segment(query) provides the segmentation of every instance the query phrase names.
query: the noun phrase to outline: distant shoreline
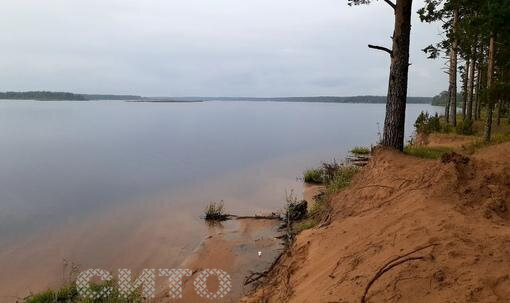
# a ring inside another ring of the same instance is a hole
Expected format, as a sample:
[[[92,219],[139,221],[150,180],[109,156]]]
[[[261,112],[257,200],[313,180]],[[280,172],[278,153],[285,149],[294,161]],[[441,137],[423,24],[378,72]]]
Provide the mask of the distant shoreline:
[[[165,103],[182,102],[180,103],[191,102],[220,101],[234,101],[241,102],[245,101],[256,102],[296,102],[319,103],[345,103],[368,104],[385,104],[387,96],[374,96],[370,95],[360,96],[326,96],[304,97],[146,97],[135,95],[112,95],[90,94],[77,94],[65,92],[33,91],[26,92],[0,92],[0,100],[23,100],[46,101],[106,101],[113,100],[133,102],[151,102],[155,103],[160,102]],[[412,104],[432,104],[433,97],[408,97],[407,103]]]

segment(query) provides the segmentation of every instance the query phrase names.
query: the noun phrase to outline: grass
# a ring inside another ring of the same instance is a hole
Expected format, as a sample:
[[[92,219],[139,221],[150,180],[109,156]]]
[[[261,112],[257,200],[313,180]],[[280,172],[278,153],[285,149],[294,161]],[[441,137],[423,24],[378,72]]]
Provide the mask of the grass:
[[[221,221],[225,220],[229,217],[228,216],[225,212],[224,207],[224,203],[225,202],[222,201],[218,202],[210,202],[204,211],[204,220]]]
[[[473,154],[480,149],[493,145],[508,142],[510,142],[510,133],[497,133],[492,135],[492,137],[490,142],[486,142],[482,139],[477,140],[472,143],[463,146],[461,152],[469,155]]]
[[[36,294],[24,299],[23,303],[129,303],[142,302],[139,291],[136,291],[127,298],[121,297],[119,292],[115,285],[115,281],[110,281],[103,284],[90,283],[90,289],[94,291],[99,291],[105,287],[112,287],[113,291],[109,296],[97,299],[83,298],[79,293],[75,284],[74,283],[56,290],[49,290]]]
[[[367,155],[371,153],[371,152],[370,148],[366,147],[359,146],[355,146],[350,152],[355,155]]]
[[[322,184],[324,180],[324,173],[322,169],[318,168],[316,169],[309,169],[304,172],[304,182],[312,184]]]
[[[359,166],[349,165],[341,165],[334,174],[333,176],[326,185],[326,194],[335,194],[346,188],[351,182],[353,178],[360,170]]]
[[[331,208],[330,201],[334,195],[343,190],[351,183],[353,178],[360,170],[360,168],[356,166],[346,165],[340,165],[335,162],[331,163],[326,163],[322,165],[329,168],[328,177],[324,177],[326,173],[323,173],[324,179],[324,194],[317,199],[310,209],[307,218],[295,224],[295,231],[299,233],[304,230],[312,228],[318,225],[322,222],[325,221],[331,212]],[[324,172],[325,168],[322,169]]]
[[[431,159],[439,159],[445,154],[449,153],[453,151],[453,149],[446,147],[433,147],[421,146],[409,145],[404,148],[404,153],[410,155],[422,158]]]

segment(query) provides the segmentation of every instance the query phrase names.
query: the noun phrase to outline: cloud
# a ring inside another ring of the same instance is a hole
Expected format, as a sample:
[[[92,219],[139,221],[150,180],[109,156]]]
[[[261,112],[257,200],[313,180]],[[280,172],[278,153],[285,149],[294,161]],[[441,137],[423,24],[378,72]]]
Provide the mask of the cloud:
[[[242,0],[153,0],[149,1],[121,0],[23,0],[4,0],[2,8],[3,16],[0,20],[2,47],[0,51],[0,90],[23,90],[44,89],[91,93],[124,93],[160,96],[208,95],[213,96],[292,96],[380,94],[386,94],[389,60],[387,54],[367,49],[368,43],[390,46],[393,18],[392,10],[382,1],[367,6],[348,7],[345,0]],[[442,62],[427,60],[420,49],[439,38],[437,25],[423,24],[415,17],[413,25],[409,95],[434,95],[446,86],[447,81],[441,70]],[[416,2],[414,11],[422,4],[421,0]]]

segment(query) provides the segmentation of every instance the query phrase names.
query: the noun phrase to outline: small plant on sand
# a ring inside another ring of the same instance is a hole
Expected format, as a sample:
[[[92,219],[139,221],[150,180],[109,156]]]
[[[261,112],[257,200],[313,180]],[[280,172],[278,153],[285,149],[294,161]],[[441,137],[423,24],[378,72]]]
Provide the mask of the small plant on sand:
[[[116,285],[115,280],[100,284],[94,283],[90,283],[90,289],[93,291],[98,292],[108,286],[112,290],[108,296],[100,298],[94,299],[85,298],[79,294],[76,284],[72,283],[66,286],[56,290],[49,290],[36,294],[30,296],[24,299],[22,303],[135,303],[142,302],[140,294],[140,290],[136,290],[126,298],[120,294],[118,287]]]
[[[355,155],[367,155],[371,153],[370,148],[366,147],[359,146],[355,146],[350,152]]]
[[[305,183],[314,184],[322,184],[324,180],[323,171],[319,168],[315,168],[317,169],[309,169],[304,172],[304,181]]]
[[[410,155],[422,158],[433,159],[439,159],[445,154],[449,153],[453,151],[451,148],[443,147],[431,147],[423,146],[409,145],[404,148],[404,153]]]
[[[324,172],[324,187],[323,192],[314,198],[315,202],[311,206],[308,212],[308,216],[303,220],[296,223],[295,231],[298,232],[314,227],[324,222],[328,222],[330,217],[331,209],[330,201],[334,195],[347,187],[351,182],[354,176],[362,169],[357,166],[351,165],[341,165],[334,161],[330,163],[323,163],[322,169]]]
[[[324,183],[327,184],[332,180],[337,172],[341,167],[341,166],[334,158],[332,162],[323,162],[322,165],[322,169],[324,173]]]
[[[227,219],[228,217],[224,210],[224,204],[223,200],[219,202],[214,202],[214,201],[209,203],[204,212],[204,218],[205,220],[218,221],[223,221]]]
[[[339,192],[348,186],[351,182],[353,178],[360,170],[359,166],[349,165],[340,165],[332,176],[328,181],[326,185],[326,192],[329,194],[334,194]]]

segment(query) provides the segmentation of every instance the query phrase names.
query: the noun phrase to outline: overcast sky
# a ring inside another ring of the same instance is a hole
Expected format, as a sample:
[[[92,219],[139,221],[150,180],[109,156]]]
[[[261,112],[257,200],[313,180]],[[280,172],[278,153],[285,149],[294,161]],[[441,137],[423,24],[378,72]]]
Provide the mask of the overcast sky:
[[[151,96],[294,96],[387,94],[389,57],[386,53],[366,48],[368,43],[390,46],[393,27],[393,14],[391,8],[382,1],[366,6],[349,7],[345,0],[23,0],[2,0],[0,24],[0,91],[13,90],[50,90],[83,93],[121,93]],[[413,14],[409,96],[432,96],[447,87],[446,75],[441,71],[442,61],[426,59],[420,49],[438,40],[439,26],[419,23],[417,15]],[[422,5],[423,0],[415,0],[413,12]]]

